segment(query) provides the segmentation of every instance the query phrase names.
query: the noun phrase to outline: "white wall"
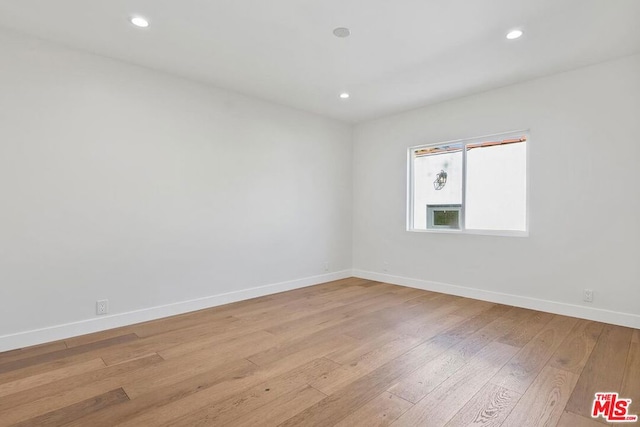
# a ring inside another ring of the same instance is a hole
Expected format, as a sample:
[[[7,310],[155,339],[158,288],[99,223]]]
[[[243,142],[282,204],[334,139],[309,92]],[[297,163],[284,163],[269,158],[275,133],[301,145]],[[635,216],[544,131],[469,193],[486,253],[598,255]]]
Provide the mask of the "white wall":
[[[325,281],[323,262],[328,261],[331,273],[351,268],[352,147],[350,126],[299,111],[208,87],[154,71],[0,32],[0,336],[95,318],[95,300],[108,297],[112,315],[298,279],[292,286]],[[52,339],[71,332],[65,329],[61,332],[42,333],[23,342]],[[111,322],[73,330],[77,333],[118,324]],[[21,342],[5,337],[4,349]]]
[[[415,283],[468,294],[523,303],[537,297],[539,306],[567,308],[567,312],[586,313],[582,306],[631,314],[622,320],[640,327],[640,248],[640,54],[630,57],[487,92],[358,125],[354,132],[354,270],[355,274],[402,283]],[[405,231],[406,205],[406,149],[414,145],[477,136],[519,129],[530,129],[530,236],[525,238],[472,235],[414,233]],[[582,303],[582,288],[594,289],[595,297],[593,304]],[[603,318],[615,319],[616,314],[601,312]],[[508,298],[491,292],[507,293],[518,298]]]
[[[465,286],[484,298],[496,292],[597,309],[640,315],[638,244],[640,237],[640,142],[640,55],[496,90],[351,127],[333,121],[145,69],[0,32],[0,351],[179,311],[324,281],[354,272],[404,284],[440,284],[453,293]],[[406,232],[406,148],[421,144],[518,129],[530,129],[530,237],[522,238]],[[95,300],[108,297],[114,317],[95,317]],[[580,302],[583,287],[596,290],[592,306]],[[324,275],[323,262],[329,261],[332,274]],[[272,284],[277,286],[256,290],[252,288]]]

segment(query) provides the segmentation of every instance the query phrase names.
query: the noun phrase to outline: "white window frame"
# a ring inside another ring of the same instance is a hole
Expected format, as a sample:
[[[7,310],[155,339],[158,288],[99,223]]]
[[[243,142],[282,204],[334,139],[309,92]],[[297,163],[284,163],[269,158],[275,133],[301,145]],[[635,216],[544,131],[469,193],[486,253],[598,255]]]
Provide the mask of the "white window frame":
[[[531,133],[528,129],[486,135],[475,137],[425,144],[409,147],[407,151],[407,206],[406,229],[410,232],[425,233],[468,234],[498,236],[515,237],[529,237],[530,210],[529,208],[530,194],[530,168],[529,161],[530,157]],[[519,137],[525,134],[527,138],[526,145],[526,216],[525,231],[511,230],[495,230],[469,229],[465,228],[466,182],[467,145],[485,142],[491,139],[507,139],[510,137]],[[462,206],[460,212],[460,229],[444,228],[435,228],[417,229],[413,227],[414,199],[414,169],[413,164],[414,154],[415,150],[444,145],[449,144],[462,144]]]

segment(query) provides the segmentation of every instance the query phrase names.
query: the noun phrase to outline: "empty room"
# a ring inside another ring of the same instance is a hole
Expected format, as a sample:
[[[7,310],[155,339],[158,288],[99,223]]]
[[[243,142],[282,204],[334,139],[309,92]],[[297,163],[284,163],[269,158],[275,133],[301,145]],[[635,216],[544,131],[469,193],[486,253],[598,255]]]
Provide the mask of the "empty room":
[[[563,426],[640,425],[640,0],[323,0],[1,0],[0,13],[0,426],[395,426]]]

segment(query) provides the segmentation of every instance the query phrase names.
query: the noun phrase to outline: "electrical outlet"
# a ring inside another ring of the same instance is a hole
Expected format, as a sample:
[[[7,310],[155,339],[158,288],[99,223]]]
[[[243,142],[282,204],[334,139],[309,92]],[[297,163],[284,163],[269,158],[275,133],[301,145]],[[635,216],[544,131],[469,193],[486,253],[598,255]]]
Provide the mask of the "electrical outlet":
[[[109,308],[109,301],[107,300],[98,300],[96,303],[96,314],[99,315],[104,315],[108,314]]]
[[[326,272],[330,271],[329,270],[329,262],[324,262],[323,265],[323,270]]]
[[[383,264],[382,268],[383,272],[388,272],[389,268],[389,265],[387,261],[384,261]]]
[[[583,292],[583,300],[586,302],[593,302],[593,290],[589,289],[584,289]]]

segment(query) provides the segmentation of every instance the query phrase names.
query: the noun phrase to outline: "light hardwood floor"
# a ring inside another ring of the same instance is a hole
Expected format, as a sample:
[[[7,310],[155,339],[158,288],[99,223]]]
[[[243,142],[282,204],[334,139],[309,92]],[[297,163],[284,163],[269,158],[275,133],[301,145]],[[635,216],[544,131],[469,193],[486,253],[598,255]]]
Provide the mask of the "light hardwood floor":
[[[623,398],[632,398],[631,413],[640,414],[640,331],[627,328],[359,279],[347,279],[151,322],[0,354],[0,425],[39,426],[194,426],[205,425],[228,426],[474,426],[599,426],[605,421],[589,417],[595,392],[618,391]]]

